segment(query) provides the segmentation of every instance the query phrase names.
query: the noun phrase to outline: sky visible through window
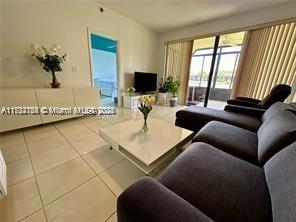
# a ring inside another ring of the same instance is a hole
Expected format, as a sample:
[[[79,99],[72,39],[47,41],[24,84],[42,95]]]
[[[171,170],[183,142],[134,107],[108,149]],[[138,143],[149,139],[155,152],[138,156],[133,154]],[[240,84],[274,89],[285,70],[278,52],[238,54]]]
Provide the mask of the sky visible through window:
[[[217,88],[231,89],[232,87],[233,81],[237,67],[244,35],[244,32],[239,32],[220,36],[219,46],[218,48],[215,67],[214,73],[214,77],[212,83],[212,87]],[[189,86],[202,87],[207,87],[208,77],[210,69],[214,45],[215,37],[211,37],[209,38],[199,39],[194,41],[190,71]]]

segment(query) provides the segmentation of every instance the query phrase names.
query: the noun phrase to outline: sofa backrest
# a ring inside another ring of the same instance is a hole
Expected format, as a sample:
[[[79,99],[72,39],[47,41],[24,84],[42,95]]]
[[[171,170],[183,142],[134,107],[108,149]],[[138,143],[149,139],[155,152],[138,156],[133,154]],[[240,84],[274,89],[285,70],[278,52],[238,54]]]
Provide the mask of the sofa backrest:
[[[262,116],[261,119],[262,123],[263,122],[270,118],[279,111],[284,110],[291,110],[295,109],[294,107],[289,104],[284,103],[280,102],[277,102],[275,103],[268,108]]]
[[[292,143],[296,141],[296,111],[288,110],[282,110],[277,112],[270,118],[263,122],[259,129],[257,133],[258,139],[258,160],[262,165],[268,160],[275,154],[282,149]]]
[[[265,176],[271,199],[273,222],[296,222],[296,141],[294,143],[285,148],[271,158],[264,166]]]
[[[291,91],[291,87],[288,85],[282,84],[278,84],[272,88],[270,92],[259,104],[262,108],[267,109],[273,104],[276,102],[284,102],[289,95],[290,95]]]

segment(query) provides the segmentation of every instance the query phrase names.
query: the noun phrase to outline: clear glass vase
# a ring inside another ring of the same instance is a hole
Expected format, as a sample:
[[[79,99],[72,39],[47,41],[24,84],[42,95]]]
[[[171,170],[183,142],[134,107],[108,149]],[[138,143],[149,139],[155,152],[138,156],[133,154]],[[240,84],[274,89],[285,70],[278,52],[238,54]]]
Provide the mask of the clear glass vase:
[[[142,128],[142,132],[145,133],[149,132],[148,131],[147,118],[148,117],[144,117],[144,124]]]

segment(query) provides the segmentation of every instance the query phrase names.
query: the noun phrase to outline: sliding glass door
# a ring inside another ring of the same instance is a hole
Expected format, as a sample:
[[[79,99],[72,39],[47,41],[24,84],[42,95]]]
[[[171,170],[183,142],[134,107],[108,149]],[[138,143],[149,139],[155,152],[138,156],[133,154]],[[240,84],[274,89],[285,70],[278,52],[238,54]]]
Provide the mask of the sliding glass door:
[[[212,108],[223,109],[226,102],[229,99],[238,64],[239,59],[245,32],[240,32],[236,33],[207,38],[194,40],[190,70],[187,98],[187,104],[192,105],[207,106]]]
[[[206,38],[202,39],[194,40],[192,54],[189,79],[187,97],[187,105],[197,105],[204,104],[209,78],[213,56],[214,50],[215,37]]]

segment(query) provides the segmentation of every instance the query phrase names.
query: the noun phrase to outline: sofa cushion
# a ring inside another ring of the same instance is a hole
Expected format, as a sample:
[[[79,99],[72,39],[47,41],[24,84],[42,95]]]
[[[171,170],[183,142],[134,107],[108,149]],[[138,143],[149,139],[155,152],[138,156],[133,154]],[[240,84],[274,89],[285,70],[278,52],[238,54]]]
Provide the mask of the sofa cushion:
[[[291,105],[280,102],[277,102],[275,103],[269,107],[263,115],[262,114],[261,121],[263,122],[270,118],[279,111],[283,110],[292,109],[294,108]]]
[[[213,221],[196,208],[189,203],[155,180],[150,177],[144,177],[138,181],[127,188],[118,198],[117,205],[117,209],[118,221],[123,222],[174,222],[178,221],[195,222],[213,222]]]
[[[271,198],[272,206],[273,222],[296,222],[296,179],[295,175],[296,169],[296,141],[294,143],[285,148],[275,155],[264,165],[265,175]]]
[[[258,163],[257,146],[258,141],[257,140],[257,133],[247,130],[228,124],[216,121],[212,121],[207,124],[201,129],[193,140],[193,142],[204,142],[213,146],[228,153],[240,158],[253,163],[256,164]]]
[[[271,211],[270,200],[263,169],[245,161],[235,157],[204,143],[193,143],[162,173],[158,179],[162,184],[190,203],[215,221],[226,222],[233,221],[248,222],[261,221],[259,222],[271,221]]]
[[[256,132],[261,124],[261,120],[255,117],[250,116],[237,113],[219,110],[202,107],[195,106],[191,106],[181,110],[176,113],[177,121],[176,121],[180,127],[183,124],[192,130],[198,130],[204,126],[204,125],[213,120],[219,121],[227,123],[246,129]]]
[[[294,111],[288,110],[282,110],[275,113],[272,117],[265,121],[259,129],[257,134],[258,136],[258,160],[262,165],[276,153],[282,149],[296,140],[296,115]]]

